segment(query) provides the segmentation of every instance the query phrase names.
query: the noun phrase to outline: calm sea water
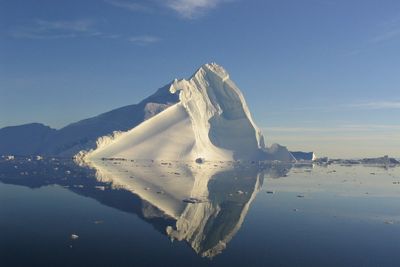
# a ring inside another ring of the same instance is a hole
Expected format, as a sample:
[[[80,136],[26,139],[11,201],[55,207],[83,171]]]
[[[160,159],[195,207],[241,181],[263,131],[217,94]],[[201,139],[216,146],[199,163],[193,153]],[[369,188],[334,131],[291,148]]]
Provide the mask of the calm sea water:
[[[385,168],[377,166],[311,166],[273,165],[257,166],[253,164],[236,166],[230,163],[209,163],[200,165],[169,162],[107,161],[92,162],[89,166],[79,166],[69,160],[51,159],[17,159],[8,161],[0,160],[0,266],[10,267],[15,266],[308,266],[400,266],[400,168]]]

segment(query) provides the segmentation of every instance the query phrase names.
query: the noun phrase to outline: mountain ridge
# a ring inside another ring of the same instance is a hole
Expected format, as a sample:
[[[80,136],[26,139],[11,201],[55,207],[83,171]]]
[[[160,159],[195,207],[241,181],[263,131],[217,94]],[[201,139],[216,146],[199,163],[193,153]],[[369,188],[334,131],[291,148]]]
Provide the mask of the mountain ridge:
[[[114,109],[89,118],[84,119],[69,124],[58,130],[37,122],[13,126],[7,126],[0,129],[0,154],[32,155],[36,154],[56,156],[72,156],[83,149],[89,149],[95,147],[96,141],[99,137],[110,134],[115,131],[125,131],[137,125],[160,112],[178,100],[177,96],[169,93],[169,83],[159,89],[153,94],[136,104],[129,105]],[[47,135],[44,137],[31,129],[32,124],[43,129],[47,129]],[[23,139],[14,137],[26,133]]]

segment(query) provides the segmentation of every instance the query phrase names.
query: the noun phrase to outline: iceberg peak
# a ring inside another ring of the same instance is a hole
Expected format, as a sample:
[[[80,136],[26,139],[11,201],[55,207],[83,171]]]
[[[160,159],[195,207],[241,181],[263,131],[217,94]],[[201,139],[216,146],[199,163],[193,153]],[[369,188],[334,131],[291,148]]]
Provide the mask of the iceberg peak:
[[[201,66],[194,76],[199,72],[203,71],[211,75],[212,74],[216,75],[217,76],[222,80],[224,81],[228,79],[229,79],[229,75],[227,71],[221,66],[216,63],[212,62],[214,63],[208,63]]]

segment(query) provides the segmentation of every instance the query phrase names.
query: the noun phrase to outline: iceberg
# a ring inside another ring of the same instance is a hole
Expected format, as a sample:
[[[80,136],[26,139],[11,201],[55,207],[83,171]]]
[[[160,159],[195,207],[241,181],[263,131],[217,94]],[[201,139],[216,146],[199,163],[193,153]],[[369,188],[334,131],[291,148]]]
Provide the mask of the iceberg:
[[[122,158],[126,159],[194,161],[200,159],[208,161],[261,161],[266,160],[295,161],[294,157],[285,147],[275,144],[268,148],[265,144],[263,134],[254,122],[243,95],[239,89],[234,83],[225,69],[215,63],[204,65],[197,70],[190,79],[174,80],[169,87],[170,94],[179,96],[179,100],[177,102],[129,130],[124,132],[117,132],[110,136],[102,137],[97,140],[97,148],[88,151],[82,152],[78,156],[90,160],[105,158]]]

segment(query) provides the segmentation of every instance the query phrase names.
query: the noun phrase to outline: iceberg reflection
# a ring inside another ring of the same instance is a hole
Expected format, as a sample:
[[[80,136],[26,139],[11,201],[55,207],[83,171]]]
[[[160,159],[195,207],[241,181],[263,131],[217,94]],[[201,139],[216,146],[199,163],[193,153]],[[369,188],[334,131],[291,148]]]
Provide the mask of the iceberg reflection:
[[[212,258],[223,251],[228,243],[234,236],[240,228],[252,202],[262,186],[263,180],[266,175],[274,177],[285,176],[290,169],[290,166],[277,165],[260,167],[256,165],[236,165],[232,163],[222,163],[188,164],[176,162],[145,162],[118,160],[101,160],[89,162],[90,166],[95,169],[98,181],[108,183],[113,189],[124,189],[138,196],[146,204],[142,209],[142,216],[146,219],[153,220],[157,218],[166,220],[161,224],[165,226],[164,233],[173,240],[186,241],[200,256]],[[159,224],[161,220],[156,220]]]
[[[21,158],[11,161],[0,161],[0,182],[7,184],[21,185],[33,188],[57,184],[77,194],[92,198],[104,205],[136,215],[172,240],[186,241],[196,253],[203,257],[211,258],[222,252],[240,228],[252,202],[261,188],[265,177],[277,178],[287,175],[293,165],[269,164],[259,165],[255,163],[239,164],[232,162],[206,162],[202,164],[178,162],[156,161],[131,161],[120,159],[89,161],[80,166],[68,160],[52,159],[33,160],[29,158]]]

